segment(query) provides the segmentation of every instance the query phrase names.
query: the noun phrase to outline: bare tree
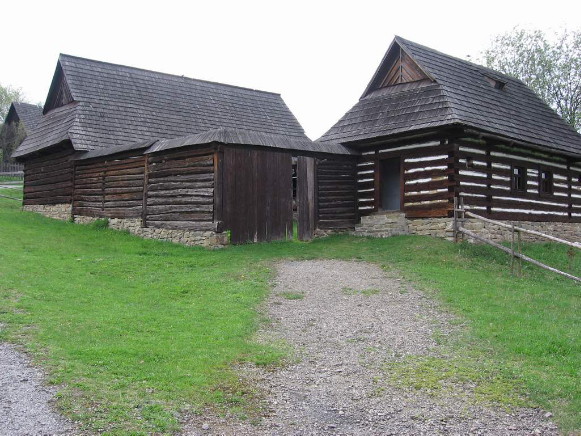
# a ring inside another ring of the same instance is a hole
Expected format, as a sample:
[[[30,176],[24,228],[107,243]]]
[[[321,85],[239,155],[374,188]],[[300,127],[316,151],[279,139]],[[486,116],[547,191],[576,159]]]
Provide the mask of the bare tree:
[[[520,79],[530,87],[567,122],[577,130],[581,132],[581,31],[564,31],[556,36],[554,40],[549,40],[541,30],[527,30],[515,28],[510,32],[497,36],[488,49],[483,52],[483,59],[486,66]]]

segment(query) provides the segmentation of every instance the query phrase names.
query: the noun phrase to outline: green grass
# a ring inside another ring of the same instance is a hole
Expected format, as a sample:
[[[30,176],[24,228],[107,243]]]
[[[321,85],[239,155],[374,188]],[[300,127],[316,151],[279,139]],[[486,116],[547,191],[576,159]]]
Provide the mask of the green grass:
[[[452,243],[425,237],[401,236],[383,240],[336,236],[305,243],[295,241],[230,247],[214,251],[140,239],[123,232],[50,220],[34,214],[20,212],[20,203],[0,198],[0,324],[4,324],[0,339],[23,344],[49,372],[51,383],[62,385],[58,404],[66,414],[80,420],[87,429],[115,434],[170,433],[178,429],[179,412],[200,410],[207,405],[248,413],[257,394],[250,387],[241,385],[231,365],[245,360],[262,365],[276,365],[285,354],[284,347],[260,345],[251,340],[262,318],[255,310],[267,294],[274,261],[284,258],[306,259],[327,258],[367,260],[396,271],[438,299],[466,324],[467,333],[461,336],[456,349],[470,351],[453,357],[452,361],[437,362],[453,382],[455,376],[475,379],[483,391],[492,389],[491,398],[512,402],[506,392],[518,384],[530,402],[551,410],[565,430],[581,429],[581,390],[580,287],[575,283],[526,264],[521,278],[511,276],[507,256],[487,247]],[[525,253],[554,265],[568,268],[566,250],[552,244],[526,245]],[[438,374],[429,368],[436,362],[420,362],[400,368],[412,384],[417,375],[433,378]],[[482,382],[470,361],[484,359],[487,370],[485,380],[500,380],[491,385]],[[573,261],[572,272],[581,273],[581,253]],[[445,370],[451,365],[459,371]]]
[[[0,175],[0,182],[21,182],[22,184],[23,180],[22,177],[18,177],[10,176]]]
[[[293,292],[281,292],[279,295],[288,300],[299,300],[304,299],[304,295],[303,293]]]
[[[379,289],[369,288],[371,289],[356,289],[349,287],[342,287],[342,292],[347,295],[358,295],[369,296],[378,294],[380,292]]]

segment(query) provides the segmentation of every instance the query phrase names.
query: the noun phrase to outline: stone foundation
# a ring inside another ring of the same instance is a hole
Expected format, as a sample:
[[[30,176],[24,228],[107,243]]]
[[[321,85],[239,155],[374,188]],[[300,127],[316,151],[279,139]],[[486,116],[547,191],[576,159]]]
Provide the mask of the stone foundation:
[[[66,221],[70,220],[72,216],[72,207],[70,203],[65,204],[43,205],[24,205],[22,209],[23,211],[32,212],[38,213],[50,218]]]
[[[430,236],[453,240],[453,218],[418,218],[412,219],[403,217],[403,213],[395,213],[391,212],[375,214],[363,217],[353,234],[360,236],[387,237],[400,234],[410,234]],[[574,242],[581,242],[581,223],[519,221],[514,224],[525,229],[534,230]],[[473,219],[466,219],[464,227],[488,239],[498,242],[511,241],[511,230],[503,227]],[[544,238],[523,233],[522,240],[528,242],[549,242]],[[500,221],[510,226],[511,221]],[[466,238],[471,242],[475,242],[470,238]]]
[[[145,228],[141,226],[141,219],[128,219],[110,218],[108,227],[115,230],[127,231],[137,236],[149,239],[155,239],[167,241],[189,246],[201,246],[209,248],[219,248],[229,244],[227,234],[209,231],[175,230],[173,229]],[[74,221],[80,224],[89,224],[103,218],[80,216],[75,216]]]

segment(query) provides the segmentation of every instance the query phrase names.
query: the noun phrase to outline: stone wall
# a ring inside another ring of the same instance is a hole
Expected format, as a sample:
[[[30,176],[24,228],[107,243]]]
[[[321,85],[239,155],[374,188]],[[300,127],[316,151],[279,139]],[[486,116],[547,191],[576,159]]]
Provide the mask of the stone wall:
[[[219,248],[228,244],[228,238],[226,234],[209,231],[201,231],[181,230],[153,228],[149,227],[145,228],[141,226],[141,219],[128,219],[108,218],[109,228],[117,230],[126,231],[137,236],[149,239],[154,239],[163,240],[190,246],[201,246],[211,248]],[[88,224],[93,222],[100,218],[81,216],[75,216],[74,221],[81,224]]]
[[[525,229],[537,231],[574,242],[581,241],[581,223],[543,222],[519,221],[514,224]],[[407,219],[410,234],[426,235],[444,238],[453,240],[453,218],[426,218],[424,219]],[[492,224],[473,219],[467,219],[464,226],[467,230],[472,231],[485,238],[498,242],[507,241],[511,240],[511,230]],[[529,242],[549,242],[546,238],[536,236],[523,233],[522,240]],[[510,225],[513,223],[505,220],[500,222]],[[466,238],[472,242],[475,242],[470,238]]]
[[[50,218],[67,221],[71,219],[72,215],[72,208],[70,203],[64,203],[66,204],[43,205],[23,205],[23,211],[32,212],[38,213]]]

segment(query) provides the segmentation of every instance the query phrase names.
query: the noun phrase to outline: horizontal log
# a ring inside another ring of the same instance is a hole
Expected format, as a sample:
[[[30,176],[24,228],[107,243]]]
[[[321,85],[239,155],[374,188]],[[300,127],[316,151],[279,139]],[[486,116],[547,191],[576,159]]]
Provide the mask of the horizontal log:
[[[67,181],[72,182],[72,172],[68,173],[57,173],[53,176],[47,177],[34,178],[34,179],[29,178],[25,178],[25,186],[37,186]]]
[[[186,205],[190,204],[194,205],[198,204],[203,205],[213,205],[213,197],[201,196],[193,196],[171,197],[154,197],[148,196],[147,201],[147,206],[154,205]]]
[[[319,207],[319,213],[322,214],[345,213],[354,213],[355,211],[355,204],[351,204],[347,207]]]
[[[106,201],[103,204],[104,209],[111,208],[136,209],[137,208],[141,209],[142,205],[142,199],[138,200],[140,201],[132,200],[134,201],[123,201],[119,200],[119,201],[114,200]]]
[[[148,190],[149,197],[161,197],[168,198],[166,197],[185,196],[198,196],[213,197],[213,188],[202,188],[200,189],[180,189],[158,190]]]
[[[485,214],[481,211],[477,212],[487,218],[498,220],[515,221],[524,221],[547,222],[581,222],[581,217],[575,217],[569,218],[566,216],[551,214],[520,213],[508,212],[494,211],[489,214]]]
[[[464,197],[464,204],[478,206],[487,206],[516,209],[525,209],[529,210],[565,212],[568,207],[568,204],[553,205],[549,205],[536,202],[526,202],[516,199],[516,200],[493,198],[490,203],[486,199],[477,197]]]
[[[25,195],[23,203],[25,205],[32,205],[55,204],[59,204],[70,203],[71,199],[70,195],[68,196],[52,196],[41,198],[35,198],[29,199]]]
[[[148,175],[150,184],[165,183],[172,182],[172,183],[195,182],[201,182],[214,181],[214,173],[200,174],[182,175],[178,175],[172,174],[168,176],[167,175],[161,176],[155,173],[151,173]]]
[[[103,185],[104,189],[117,188],[142,188],[144,183],[144,179],[138,180],[111,180],[107,179]]]
[[[33,186],[29,186],[25,185],[24,190],[25,193],[39,192],[50,191],[55,190],[61,188],[72,188],[72,184],[70,180],[62,182],[56,183],[51,183],[44,185]]]
[[[454,174],[454,169],[434,169],[430,170],[425,170],[417,171],[410,173],[404,173],[404,181],[408,181],[427,178],[438,177],[446,175],[450,175]]]
[[[325,229],[349,229],[354,228],[356,223],[355,220],[336,220],[328,219],[322,220],[320,219],[317,223],[317,228],[324,230]]]
[[[172,177],[182,175],[208,174],[213,176],[213,169],[212,165],[207,167],[194,167],[180,168],[176,168],[161,170],[156,170],[150,167],[151,169],[149,173],[149,178]]]
[[[147,220],[158,221],[212,221],[213,217],[213,213],[208,213],[201,212],[199,213],[179,213],[155,214],[147,214]]]
[[[469,183],[490,184],[500,186],[511,187],[511,180],[488,179],[484,177],[473,176],[460,174],[456,177],[459,182]]]
[[[103,211],[101,208],[97,208],[83,207],[73,206],[72,211],[73,215],[78,216],[99,217],[103,217]]]
[[[109,194],[135,193],[143,193],[143,186],[129,187],[112,187],[108,186],[106,189],[106,193]],[[76,185],[74,191],[76,195],[100,195],[103,193],[103,189],[99,185],[98,187],[84,188],[80,188]]]
[[[217,223],[213,222],[198,222],[176,221],[159,221],[147,220],[147,227],[155,228],[168,229],[184,230],[197,231],[217,231]]]
[[[436,209],[444,209],[451,210],[453,209],[453,205],[445,200],[436,200],[433,202],[428,203],[410,204],[404,204],[404,212],[413,211],[422,211]]]
[[[191,204],[187,205],[173,205],[153,206],[147,205],[147,214],[164,214],[174,212],[213,212],[213,205],[208,205]]]
[[[452,199],[454,196],[454,192],[436,192],[423,194],[405,195],[404,200],[405,203],[417,202],[435,200],[439,200]]]
[[[102,216],[109,218],[140,218],[142,215],[142,211],[141,206],[137,208],[133,208],[113,209],[103,209]]]
[[[445,158],[441,159],[426,161],[404,162],[404,171],[415,169],[431,167],[446,166],[454,164],[454,158]]]
[[[204,155],[195,157],[171,160],[167,161],[153,162],[149,164],[149,168],[150,172],[155,172],[163,170],[175,169],[188,168],[200,168],[213,166],[213,155]]]
[[[404,184],[404,192],[407,193],[412,192],[427,191],[447,188],[455,185],[455,183],[446,179],[431,181],[419,183],[409,184]]]
[[[569,198],[564,196],[544,195],[539,195],[538,193],[524,192],[518,191],[517,193],[510,190],[494,189],[486,189],[485,187],[460,185],[459,192],[464,193],[484,195],[498,197],[510,197],[540,201],[557,202],[555,203],[568,204],[570,200],[572,204],[581,204],[581,199],[573,197],[569,200]]]
[[[105,201],[126,200],[137,200],[142,201],[143,199],[143,194],[142,192],[130,193],[120,193],[122,194],[114,193],[109,193],[106,189],[104,196]]]
[[[149,154],[148,157],[150,164],[153,163],[165,161],[169,161],[173,159],[181,159],[195,156],[206,155],[212,155],[216,149],[214,147],[208,148],[183,150],[177,151],[164,151],[156,153]]]
[[[211,181],[206,181],[196,182],[192,181],[186,182],[174,182],[156,183],[152,183],[148,184],[148,191],[152,192],[155,191],[165,191],[170,190],[189,189],[193,189],[197,190],[200,189],[213,188],[214,184],[213,180]]]

